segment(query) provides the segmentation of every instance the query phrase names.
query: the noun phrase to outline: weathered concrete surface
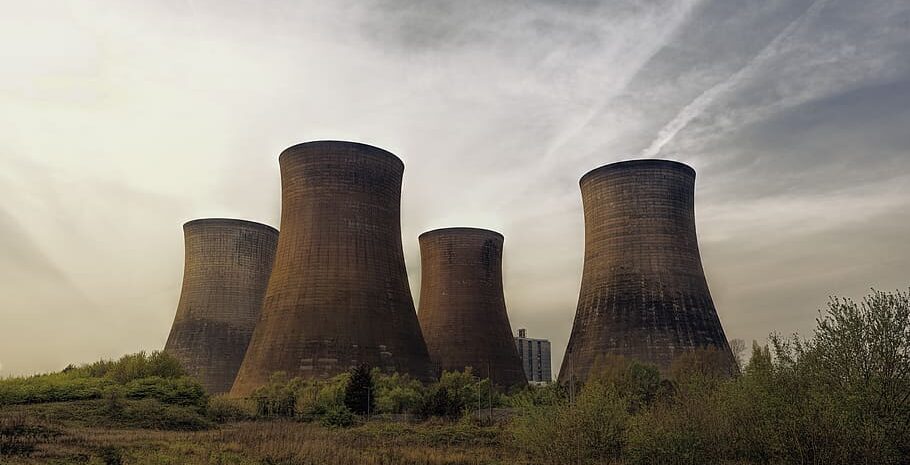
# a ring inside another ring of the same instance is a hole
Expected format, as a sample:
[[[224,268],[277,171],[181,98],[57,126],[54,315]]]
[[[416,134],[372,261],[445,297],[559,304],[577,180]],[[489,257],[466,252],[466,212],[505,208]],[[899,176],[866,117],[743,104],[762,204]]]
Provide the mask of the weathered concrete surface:
[[[231,394],[244,397],[268,381],[272,372],[285,371],[290,377],[319,378],[330,377],[362,363],[391,372],[407,373],[422,380],[431,380],[433,370],[419,326],[406,274],[400,230],[400,196],[404,165],[396,156],[379,148],[350,142],[321,141],[301,144],[286,149],[279,158],[282,178],[282,228],[275,265],[269,284],[261,316]]]
[[[226,219],[201,219],[185,223],[185,266],[182,290],[174,322],[164,350],[179,359],[187,371],[198,379],[209,393],[225,393],[230,390],[257,322],[274,260],[279,231],[267,225],[242,220]]]
[[[470,366],[478,376],[491,378],[494,384],[504,388],[527,385],[521,361],[515,346],[505,304],[502,281],[502,262],[503,236],[493,231],[473,228],[447,228],[426,232],[419,237],[422,267],[421,290],[418,317],[431,356],[436,366],[445,371],[461,371]]]
[[[603,355],[619,355],[655,364],[663,371],[668,370],[674,358],[683,353],[701,347],[716,348],[728,353],[730,349],[710,295],[699,254],[696,233],[694,207],[695,170],[681,163],[663,160],[634,160],[602,166],[584,175],[580,180],[585,216],[585,256],[582,282],[576,315],[569,343],[559,376],[561,383],[570,379],[584,381],[596,359]]]

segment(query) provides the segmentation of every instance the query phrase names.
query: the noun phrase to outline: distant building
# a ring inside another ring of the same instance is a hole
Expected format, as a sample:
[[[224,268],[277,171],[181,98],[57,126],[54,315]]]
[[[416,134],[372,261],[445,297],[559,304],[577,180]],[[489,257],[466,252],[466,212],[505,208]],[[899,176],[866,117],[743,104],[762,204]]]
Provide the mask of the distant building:
[[[519,329],[515,342],[519,355],[522,359],[524,371],[529,383],[534,384],[547,384],[552,382],[551,357],[551,346],[548,340],[542,339],[528,338],[527,333],[525,329]]]

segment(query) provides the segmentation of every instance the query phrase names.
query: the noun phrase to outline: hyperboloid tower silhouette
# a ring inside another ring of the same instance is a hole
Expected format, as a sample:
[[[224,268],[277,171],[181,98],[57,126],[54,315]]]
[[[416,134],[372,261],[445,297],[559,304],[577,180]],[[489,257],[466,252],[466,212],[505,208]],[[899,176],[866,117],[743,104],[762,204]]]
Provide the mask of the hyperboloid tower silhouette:
[[[259,316],[274,258],[278,239],[278,231],[267,225],[236,219],[199,219],[184,224],[185,248],[185,267],[181,294],[174,322],[164,351],[177,358],[188,372],[197,378],[209,393],[224,393],[230,390],[243,358]]]
[[[497,232],[473,228],[446,228],[426,232],[419,237],[422,268],[419,320],[432,360],[443,371],[461,371],[471,366],[474,373],[482,377],[490,378],[495,385],[505,388],[527,384],[521,360],[516,349],[505,305],[502,280],[503,236]]]
[[[706,282],[697,244],[694,205],[695,170],[685,164],[664,160],[644,159],[609,164],[589,172],[580,179],[585,219],[585,256],[581,287],[574,324],[559,377],[561,381],[584,381],[599,357],[617,355],[654,364],[665,373],[678,355],[699,348],[713,348],[719,350],[732,366],[733,359]]]
[[[395,155],[378,148],[353,142],[319,141],[296,145],[283,151],[279,158],[282,183],[281,233],[275,263],[260,319],[231,394],[244,397],[267,382],[272,373],[282,371],[290,377],[327,378],[362,364],[407,374],[426,381],[432,378],[433,370],[419,326],[408,282],[403,255],[400,224],[400,198],[404,164]]]

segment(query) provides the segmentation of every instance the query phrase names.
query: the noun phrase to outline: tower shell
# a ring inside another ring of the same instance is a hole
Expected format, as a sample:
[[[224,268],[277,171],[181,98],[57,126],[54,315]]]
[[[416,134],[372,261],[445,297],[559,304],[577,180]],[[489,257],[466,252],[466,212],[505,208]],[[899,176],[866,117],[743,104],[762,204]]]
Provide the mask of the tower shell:
[[[503,293],[502,268],[503,236],[495,231],[472,228],[446,228],[426,232],[419,236],[421,255],[421,290],[418,316],[431,358],[436,366],[445,371],[461,371],[470,366],[478,376],[490,378],[495,385],[507,387],[527,385],[527,380],[513,338]]]
[[[400,229],[400,200],[404,163],[386,150],[358,143],[334,141],[318,141],[295,145],[283,151],[279,158],[282,186],[281,236],[260,319],[231,393],[235,396],[247,396],[267,382],[272,373],[282,371],[290,377],[328,378],[363,363],[390,372],[406,373],[423,380],[432,379],[432,367],[418,323],[405,268]]]
[[[208,393],[225,393],[230,390],[257,322],[275,255],[279,232],[267,225],[237,219],[199,219],[184,224],[185,250],[185,263],[182,289],[173,325],[165,346],[165,352],[177,358],[189,374],[197,378]]]
[[[560,374],[560,381],[584,381],[598,358],[607,355],[616,355],[653,364],[666,374],[676,356],[698,348],[715,348],[727,354],[732,368],[733,358],[708,288],[697,245],[694,202],[695,171],[685,164],[666,160],[644,159],[609,164],[588,172],[580,179],[585,221],[585,255],[581,287],[574,324]]]

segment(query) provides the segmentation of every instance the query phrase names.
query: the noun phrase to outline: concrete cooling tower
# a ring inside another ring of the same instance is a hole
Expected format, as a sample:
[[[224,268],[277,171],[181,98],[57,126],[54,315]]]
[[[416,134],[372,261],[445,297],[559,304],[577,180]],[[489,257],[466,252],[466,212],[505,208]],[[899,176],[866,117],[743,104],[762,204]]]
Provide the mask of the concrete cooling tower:
[[[426,232],[419,237],[422,268],[419,320],[433,362],[443,371],[462,371],[467,367],[472,367],[475,374],[491,378],[494,384],[503,387],[522,386],[528,383],[515,345],[505,305],[502,281],[502,258],[503,236],[493,231],[471,228],[447,228]]]
[[[396,156],[379,148],[351,142],[320,141],[296,145],[285,150],[279,157],[282,183],[281,233],[275,264],[266,295],[261,317],[232,391],[233,396],[247,396],[267,381],[273,372],[284,371],[289,377],[326,378],[344,372],[359,364],[409,374],[421,380],[432,379],[432,366],[419,326],[406,274],[400,228],[400,198],[404,164]]]
[[[561,383],[571,379],[583,382],[598,357],[605,355],[617,355],[655,364],[665,373],[677,355],[698,348],[716,348],[728,354],[732,369],[733,359],[706,282],[697,244],[694,208],[695,170],[679,162],[649,159],[628,161],[606,165],[589,172],[580,179],[585,219],[585,256],[580,294],[574,323],[565,358],[559,375]]]
[[[257,322],[274,260],[279,232],[268,225],[234,219],[200,219],[184,224],[185,248],[185,268],[181,294],[174,322],[164,351],[179,359],[187,371],[198,379],[209,393],[226,393],[230,390]]]

